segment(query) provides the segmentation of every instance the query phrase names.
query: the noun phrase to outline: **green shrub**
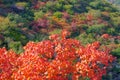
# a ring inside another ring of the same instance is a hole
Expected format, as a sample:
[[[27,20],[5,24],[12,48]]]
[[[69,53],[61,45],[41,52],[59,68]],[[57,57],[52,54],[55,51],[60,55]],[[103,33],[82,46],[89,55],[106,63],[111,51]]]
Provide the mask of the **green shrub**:
[[[87,24],[83,24],[85,25],[82,25],[82,29],[85,30],[87,30],[89,26]]]
[[[72,9],[73,5],[64,5],[64,9],[67,10],[68,10]]]
[[[8,30],[10,31],[8,35],[10,37],[15,41],[22,41],[27,39],[26,36],[22,34],[23,33],[16,29],[10,29],[12,30]]]
[[[7,17],[11,20],[10,21],[14,23],[14,24],[23,23],[27,23],[28,21],[24,18],[21,16],[17,14],[9,13]]]
[[[12,27],[16,26],[9,20],[10,19],[6,17],[6,18],[0,16],[0,32],[4,32],[6,30],[11,27]]]
[[[106,31],[103,30],[105,29],[105,25],[103,24],[94,24],[96,25],[89,26],[89,28],[85,31],[88,33],[92,33],[101,34]]]
[[[44,16],[44,12],[42,11],[38,11],[34,13],[34,20],[38,20],[36,19],[41,18]]]
[[[83,33],[76,37],[77,40],[81,40],[79,41],[84,45],[91,43],[97,40],[93,37],[96,35],[90,33],[90,34],[87,35],[86,33]]]
[[[112,50],[111,54],[112,52],[112,56],[113,55],[120,58],[120,47],[119,48]]]
[[[70,9],[69,9],[67,10],[66,11],[66,12],[72,15],[74,14],[74,11]]]
[[[39,33],[37,34],[36,34],[34,39],[31,40],[37,42],[48,39],[48,35],[47,34]]]
[[[54,8],[55,4],[55,3],[51,1],[49,1],[45,4],[47,5],[45,6],[48,11],[51,10],[55,10],[55,6]]]
[[[16,41],[18,42],[11,42],[8,44],[8,48],[13,50],[18,53],[21,53],[23,50],[22,46],[23,47],[20,41]]]
[[[28,6],[28,3],[26,2],[17,2],[15,5],[17,6],[24,7]]]
[[[59,3],[60,2],[56,2],[54,7],[58,10],[62,10],[63,8],[63,4]]]
[[[60,12],[56,12],[52,15],[58,18],[61,18],[62,17],[62,13]]]
[[[108,28],[107,31],[108,34],[115,35],[116,33],[115,28]]]
[[[89,12],[89,14],[93,14],[91,15],[96,19],[97,19],[101,17],[101,11],[99,10],[90,9]]]

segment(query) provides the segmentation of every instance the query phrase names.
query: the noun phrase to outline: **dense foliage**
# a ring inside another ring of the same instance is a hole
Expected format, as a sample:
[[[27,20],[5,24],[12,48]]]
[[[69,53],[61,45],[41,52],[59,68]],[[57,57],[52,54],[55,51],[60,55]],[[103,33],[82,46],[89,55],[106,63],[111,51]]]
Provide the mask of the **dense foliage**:
[[[65,30],[63,30],[61,35],[52,35],[50,36],[50,40],[45,40],[40,42],[34,43],[36,42],[30,42],[25,46],[24,47],[24,52],[19,55],[18,55],[14,52],[12,50],[8,51],[4,48],[0,48],[0,79],[3,80],[24,80],[22,79],[29,80],[72,80],[70,79],[76,80],[88,78],[92,80],[101,80],[102,76],[106,74],[106,70],[110,65],[113,60],[115,60],[115,58],[111,55],[110,55],[108,50],[103,51],[99,50],[100,45],[99,42],[95,42],[91,44],[85,45],[87,46],[82,46],[80,42],[78,40],[66,38],[69,34],[70,33]]]
[[[55,30],[66,29],[73,32],[72,36],[70,37],[77,37],[78,40],[79,38],[79,36],[91,35],[88,40],[86,38],[85,42],[83,42],[81,42],[86,44],[87,43],[95,41],[98,39],[100,40],[100,37],[95,38],[97,37],[95,36],[100,36],[103,34],[108,34],[118,37],[116,36],[120,35],[119,31],[120,27],[119,28],[120,22],[119,23],[120,15],[120,14],[118,10],[113,6],[109,3],[104,0],[57,0],[34,0],[24,0],[26,1],[20,0],[2,0],[0,3],[0,22],[1,20],[0,27],[0,45],[1,47],[4,46],[8,49],[13,49],[17,52],[22,52],[22,51],[21,47],[25,45],[29,40],[36,41],[47,39],[49,34],[53,31]],[[112,43],[119,43],[118,38],[117,40],[116,39],[114,40],[117,41]],[[14,45],[18,46],[15,48],[14,49],[13,45]],[[14,44],[9,44],[12,42]],[[110,44],[111,44],[111,42],[107,43]],[[84,38],[82,38],[83,40],[84,41]],[[45,38],[40,38],[43,37]],[[39,34],[39,38],[38,36]]]
[[[52,40],[42,41],[48,39],[49,35],[56,34],[60,33],[63,29],[65,29],[71,32],[71,34],[68,38],[74,38],[81,41],[80,45],[79,43],[80,48],[78,49],[83,49],[87,51],[86,49],[93,47],[93,43],[96,44],[100,44],[99,50],[104,50],[99,52],[97,48],[92,49],[92,50],[101,54],[103,53],[107,53],[109,52],[104,52],[105,47],[108,47],[109,51],[112,51],[109,53],[117,57],[116,61],[114,62],[118,64],[118,66],[120,65],[120,17],[119,0],[0,0],[0,42],[1,52],[2,55],[5,52],[5,56],[8,56],[6,53],[10,54],[9,56],[15,56],[10,58],[13,58],[18,59],[18,55],[20,60],[21,55],[27,55],[28,53],[28,57],[30,52],[27,53],[26,50],[30,51],[29,50],[30,45],[34,45],[36,49],[37,48],[41,45],[42,48],[45,48],[46,51],[43,51],[42,56],[43,57],[48,58],[44,60],[45,64],[42,65],[48,65],[48,61],[51,61],[55,59],[55,53],[50,52],[53,50],[54,51],[51,46],[57,47],[53,44],[55,40],[53,42]],[[105,80],[109,80],[114,78],[114,74],[116,74],[119,78],[120,72],[120,67],[117,67],[116,68],[117,64],[116,67],[115,65],[111,71],[107,70],[107,79],[105,76]],[[18,62],[14,62],[16,63],[12,65],[8,63],[10,62],[4,62],[9,64],[6,65],[11,65],[7,70],[11,69],[14,71],[12,67],[17,67],[15,69],[23,69],[20,67],[25,67],[26,70],[27,66],[20,66],[19,64],[19,68],[17,63],[20,63]],[[69,39],[65,39],[68,41],[61,40],[66,43],[66,44],[74,42],[74,40]],[[73,56],[69,56],[72,61],[76,63],[76,62],[77,61],[72,59],[76,59],[76,54],[73,58]],[[68,71],[69,75],[61,75],[59,76],[71,77],[72,73]],[[20,76],[20,75],[17,71],[14,74],[14,78],[16,76]],[[28,48],[24,49],[22,47],[29,44]],[[87,75],[89,74],[85,74],[85,77],[87,77],[91,78],[92,77]],[[65,43],[59,42],[61,39],[57,41],[59,43],[63,45]],[[10,70],[10,75],[14,73],[11,70]],[[63,55],[67,57],[64,59],[67,59],[69,55]],[[10,77],[9,73],[5,73],[6,75]],[[38,58],[34,57],[37,62]],[[46,45],[49,45],[48,44],[50,45],[46,48],[45,44]],[[38,65],[42,63],[42,62],[38,63],[36,64]],[[6,50],[2,48],[3,47],[7,48],[6,49]],[[13,55],[12,53],[17,53],[17,55],[15,54]],[[28,59],[29,62],[29,58],[27,58],[26,57],[26,61]],[[59,74],[60,73],[55,73],[55,75]],[[75,40],[75,43],[72,43],[77,45]],[[91,56],[87,54],[86,54],[86,56]],[[33,42],[28,42],[30,41],[35,41]],[[52,53],[46,54],[48,52]],[[73,67],[74,66],[70,64],[70,66],[72,66]],[[30,70],[34,69],[32,67]],[[65,46],[60,46],[63,47],[67,47]],[[34,73],[37,75],[37,72]],[[53,37],[57,37],[56,35]],[[1,70],[0,68],[0,72],[2,72]],[[72,48],[72,46],[69,47]],[[38,47],[36,46],[39,45]],[[22,63],[22,58],[21,61]],[[24,69],[23,72],[24,74]],[[96,74],[98,73],[93,73]]]

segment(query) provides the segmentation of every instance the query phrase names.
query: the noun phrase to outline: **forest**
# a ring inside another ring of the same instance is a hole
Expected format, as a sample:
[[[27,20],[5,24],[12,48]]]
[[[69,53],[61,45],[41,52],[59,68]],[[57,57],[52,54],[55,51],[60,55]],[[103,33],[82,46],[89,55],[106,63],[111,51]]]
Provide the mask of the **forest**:
[[[0,80],[120,80],[120,0],[0,0]]]

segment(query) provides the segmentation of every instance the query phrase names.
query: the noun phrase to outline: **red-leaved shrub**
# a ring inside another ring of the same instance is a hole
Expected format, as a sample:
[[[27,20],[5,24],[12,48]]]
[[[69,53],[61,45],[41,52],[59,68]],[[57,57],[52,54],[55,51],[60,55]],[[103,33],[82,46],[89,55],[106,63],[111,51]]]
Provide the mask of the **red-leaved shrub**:
[[[111,55],[110,56],[109,51],[100,51],[99,49],[100,45],[99,42],[95,42],[91,44],[85,45],[87,46],[82,46],[80,42],[78,40],[66,38],[66,36],[70,35],[70,33],[65,30],[63,30],[61,34],[62,35],[52,35],[50,36],[50,40],[45,40],[37,43],[35,42],[30,42],[25,46],[24,47],[24,52],[19,55],[16,54],[12,51],[6,51],[6,49],[5,48],[1,48],[0,51],[0,80],[72,80],[80,80],[78,79],[82,77],[82,79],[88,77],[92,80],[101,80],[102,76],[106,74],[106,69],[115,58]]]

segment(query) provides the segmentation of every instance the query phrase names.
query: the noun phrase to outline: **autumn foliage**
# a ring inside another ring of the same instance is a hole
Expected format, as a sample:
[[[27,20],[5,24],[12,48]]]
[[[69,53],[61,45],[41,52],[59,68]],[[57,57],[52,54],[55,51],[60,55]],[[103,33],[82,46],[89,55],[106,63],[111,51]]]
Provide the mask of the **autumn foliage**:
[[[65,30],[63,30],[61,34],[61,35],[56,34],[52,35],[48,38],[50,38],[49,40],[45,40],[37,43],[35,42],[30,42],[25,46],[24,47],[24,52],[18,55],[13,51],[12,50],[8,51],[4,48],[0,48],[0,80],[70,80],[79,80],[80,78],[84,79],[87,77],[91,79],[92,80],[101,80],[102,76],[106,74],[106,70],[109,65],[110,67],[110,63],[115,59],[112,55],[110,55],[108,50],[104,51],[99,50],[100,44],[99,42],[95,42],[91,44],[85,45],[87,46],[82,46],[80,42],[77,40],[73,39],[69,39],[68,36],[71,34]]]

